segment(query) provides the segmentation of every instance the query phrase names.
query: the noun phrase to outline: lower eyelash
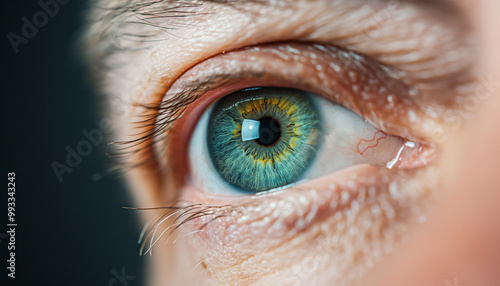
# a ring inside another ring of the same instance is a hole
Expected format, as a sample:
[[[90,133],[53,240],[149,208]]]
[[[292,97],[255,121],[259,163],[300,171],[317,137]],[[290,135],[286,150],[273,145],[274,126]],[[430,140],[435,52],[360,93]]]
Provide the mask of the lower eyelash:
[[[171,237],[175,231],[185,224],[196,219],[207,217],[206,222],[196,231],[201,231],[210,223],[227,215],[229,209],[234,206],[228,205],[222,205],[206,206],[200,203],[190,204],[183,206],[178,206],[182,201],[178,201],[169,206],[145,208],[140,208],[124,207],[127,209],[145,211],[150,211],[165,210],[153,222],[149,222],[144,226],[139,238],[138,243],[141,244],[140,255],[152,254],[153,247],[165,236],[165,243],[169,242]],[[161,225],[168,220],[169,224],[165,228],[161,228]]]

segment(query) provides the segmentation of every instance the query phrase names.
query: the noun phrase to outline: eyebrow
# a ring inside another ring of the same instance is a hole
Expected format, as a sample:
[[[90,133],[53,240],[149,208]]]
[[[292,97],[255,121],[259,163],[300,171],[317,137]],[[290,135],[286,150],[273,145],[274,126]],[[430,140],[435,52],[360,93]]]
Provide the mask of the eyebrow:
[[[82,40],[88,60],[99,70],[106,70],[108,65],[106,60],[118,52],[131,51],[146,49],[152,44],[162,40],[157,38],[162,32],[168,37],[179,37],[174,33],[179,27],[184,27],[186,18],[206,15],[201,8],[204,4],[209,3],[219,5],[226,5],[238,9],[242,6],[250,3],[259,4],[266,4],[269,0],[201,0],[197,1],[185,0],[127,0],[125,1],[114,1],[110,4],[97,1],[90,8],[87,19],[87,28]]]
[[[92,66],[96,67],[95,71],[102,72],[119,64],[110,59],[115,53],[148,49],[153,44],[163,40],[158,36],[163,33],[166,38],[179,37],[174,31],[185,26],[187,18],[201,16],[214,13],[206,13],[201,10],[205,3],[229,6],[240,11],[243,6],[249,4],[270,5],[270,0],[136,0],[114,1],[110,4],[99,0],[95,0],[89,10],[86,31],[82,38],[82,44],[85,48],[83,52]],[[434,9],[454,10],[458,5],[456,0],[421,0],[416,2],[412,0],[381,0],[388,6],[395,3],[406,5],[410,3],[416,3],[430,6]],[[290,0],[282,0],[287,3]]]

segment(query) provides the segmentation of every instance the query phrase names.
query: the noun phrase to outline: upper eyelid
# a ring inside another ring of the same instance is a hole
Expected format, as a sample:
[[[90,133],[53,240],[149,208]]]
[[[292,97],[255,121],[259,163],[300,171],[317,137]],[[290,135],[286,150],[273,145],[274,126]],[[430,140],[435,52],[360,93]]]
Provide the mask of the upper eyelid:
[[[119,146],[114,155],[126,162],[129,158],[134,161],[133,166],[138,166],[149,163],[153,154],[147,147],[151,147],[160,143],[167,144],[170,132],[176,121],[183,115],[186,108],[192,103],[198,99],[200,95],[214,89],[218,86],[240,77],[242,74],[220,73],[215,74],[208,78],[199,79],[189,83],[178,92],[171,93],[165,98],[158,103],[137,103],[137,105],[145,110],[147,114],[143,114],[142,119],[135,122],[135,126],[142,131],[136,134],[132,140],[113,142],[111,143]],[[261,74],[249,72],[244,75],[257,77]],[[143,152],[148,154],[145,156],[142,154]]]
[[[163,98],[158,103],[150,105],[143,105],[147,109],[157,111],[150,115],[149,125],[154,126],[151,130],[148,138],[144,138],[144,140],[163,136],[161,141],[166,143],[170,130],[174,125],[175,121],[179,119],[189,105],[197,100],[199,96],[229,82],[235,81],[239,78],[254,78],[258,79],[263,76],[263,72],[257,72],[253,70],[225,70],[215,69],[219,71],[213,73],[205,70],[208,66],[201,64],[204,68],[198,67],[193,70],[203,70],[202,75],[195,73],[195,77],[187,76],[188,80],[181,80],[179,85],[179,78],[165,90]],[[378,64],[374,60],[355,53],[331,46],[326,46],[311,43],[310,47],[322,52],[328,52],[328,47],[332,48],[338,52],[331,60],[338,57],[347,57],[355,60],[358,71],[370,74],[377,73],[377,68],[381,71],[388,72],[382,80],[386,84],[391,83],[390,93],[392,92],[396,96],[405,96],[410,87],[406,86],[391,76],[390,68],[381,65],[377,67],[369,65]],[[244,52],[251,51],[258,54],[260,47],[268,48],[277,44],[277,49],[271,48],[271,51],[277,52],[283,43],[288,45],[286,42],[252,47],[240,50]],[[293,78],[294,83],[298,84],[303,81],[298,77]],[[289,76],[283,78],[288,82],[293,79]],[[348,71],[348,67],[343,67],[345,73]],[[273,72],[273,77],[281,76]],[[305,42],[298,45],[307,45]],[[303,84],[309,84],[305,80]],[[236,55],[240,51],[235,51]],[[399,83],[400,87],[395,86]],[[181,78],[187,75],[185,73]],[[281,57],[277,54],[277,58]]]
[[[163,100],[152,108],[157,110],[157,114],[152,114],[150,122],[156,127],[151,131],[150,137],[158,137],[163,136],[163,140],[158,140],[167,145],[169,133],[175,122],[180,118],[187,107],[201,96],[212,90],[215,90],[231,81],[233,88],[239,79],[245,80],[254,79],[260,81],[265,77],[271,76],[274,82],[281,82],[286,85],[293,83],[292,89],[300,87],[307,89],[311,88],[311,81],[301,79],[298,73],[303,70],[302,68],[286,75],[282,75],[279,69],[265,72],[251,69],[240,66],[236,69],[221,70],[212,66],[213,62],[209,62],[192,69],[184,75],[185,79],[178,79],[165,93]],[[269,51],[277,51],[279,47],[288,46],[311,48],[310,52],[315,51],[325,57],[324,53],[333,52],[331,60],[336,59],[337,64],[346,66],[350,60],[357,63],[355,70],[361,73],[370,74],[387,84],[392,83],[389,90],[395,94],[403,96],[406,89],[401,83],[397,88],[396,79],[384,78],[379,74],[375,76],[376,66],[370,66],[371,71],[367,69],[369,65],[376,65],[375,61],[360,56],[335,47],[324,47],[316,44],[296,43],[276,43],[245,49],[231,54],[221,55],[222,59],[229,57],[229,62],[233,57],[241,58],[240,53],[273,54]],[[341,84],[340,74],[348,72],[348,67],[344,66],[337,72],[338,84]],[[215,62],[224,65],[224,61],[216,59]],[[276,55],[274,55],[276,61],[284,60]],[[226,95],[230,90],[218,95]],[[268,85],[265,79],[261,84]],[[244,89],[251,86],[239,86]],[[303,54],[303,58],[309,58]],[[217,71],[211,71],[213,67]],[[331,97],[331,101],[337,101]]]

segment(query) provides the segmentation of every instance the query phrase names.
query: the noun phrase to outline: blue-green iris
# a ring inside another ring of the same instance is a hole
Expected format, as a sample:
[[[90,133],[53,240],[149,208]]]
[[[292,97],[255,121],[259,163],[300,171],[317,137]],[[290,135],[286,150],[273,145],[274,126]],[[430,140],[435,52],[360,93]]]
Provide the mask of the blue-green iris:
[[[238,91],[223,98],[217,102],[210,116],[208,130],[207,140],[210,156],[215,167],[224,180],[241,190],[251,192],[259,192],[296,182],[306,170],[315,156],[319,144],[320,128],[320,115],[306,92],[298,90],[282,88],[261,88],[257,89]]]

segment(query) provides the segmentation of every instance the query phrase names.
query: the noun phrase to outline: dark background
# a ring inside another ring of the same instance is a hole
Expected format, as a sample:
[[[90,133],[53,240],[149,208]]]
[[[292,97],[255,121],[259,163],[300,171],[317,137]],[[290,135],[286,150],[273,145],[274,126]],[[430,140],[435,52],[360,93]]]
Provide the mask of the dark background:
[[[2,175],[5,181],[0,210],[1,285],[142,285],[144,275],[143,258],[139,256],[137,241],[141,228],[134,212],[121,207],[133,205],[119,174],[108,172],[112,162],[105,154],[109,137],[93,148],[91,154],[82,158],[82,162],[69,173],[63,174],[63,181],[59,182],[51,165],[54,160],[64,164],[67,153],[66,146],[74,148],[86,138],[81,131],[99,128],[101,108],[101,100],[95,93],[84,62],[79,57],[75,45],[81,33],[88,2],[81,0],[70,0],[67,4],[59,5],[59,11],[53,16],[48,16],[48,22],[25,44],[20,44],[16,55],[7,35],[12,32],[22,37],[23,16],[32,21],[34,14],[42,10],[37,1],[17,0],[4,2],[2,17],[2,125]],[[7,278],[8,237],[5,237],[7,220],[7,172],[16,172],[16,279]],[[124,283],[113,280],[114,272],[121,273],[124,268],[127,275],[137,277]]]

